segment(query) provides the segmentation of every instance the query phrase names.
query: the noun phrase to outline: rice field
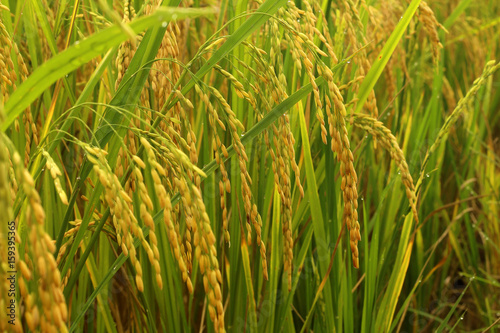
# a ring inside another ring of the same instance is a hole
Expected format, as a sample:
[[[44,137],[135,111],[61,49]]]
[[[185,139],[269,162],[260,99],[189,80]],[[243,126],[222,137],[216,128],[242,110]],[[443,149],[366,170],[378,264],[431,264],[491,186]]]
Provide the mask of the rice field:
[[[249,0],[34,0],[28,1],[0,0],[0,319],[1,332],[500,332],[500,1],[491,0]]]

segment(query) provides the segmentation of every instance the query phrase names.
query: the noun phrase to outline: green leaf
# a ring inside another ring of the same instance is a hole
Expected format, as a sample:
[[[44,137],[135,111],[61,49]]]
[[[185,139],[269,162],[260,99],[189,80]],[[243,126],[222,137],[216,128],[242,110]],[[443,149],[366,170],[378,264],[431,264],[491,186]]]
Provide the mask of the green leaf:
[[[413,237],[410,236],[413,224],[413,216],[410,212],[405,219],[396,256],[396,261],[389,282],[386,293],[385,293],[380,306],[380,310],[377,316],[375,330],[378,332],[388,332],[390,329],[396,306],[398,302],[409,265],[413,246]]]

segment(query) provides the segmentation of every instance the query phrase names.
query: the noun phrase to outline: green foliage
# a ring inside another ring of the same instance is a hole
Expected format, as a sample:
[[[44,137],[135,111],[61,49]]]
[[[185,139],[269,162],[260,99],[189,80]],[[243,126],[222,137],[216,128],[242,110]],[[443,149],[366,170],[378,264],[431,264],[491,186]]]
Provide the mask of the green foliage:
[[[18,227],[18,253],[17,320],[15,328],[0,325],[0,330],[48,330],[42,320],[50,320],[58,331],[84,332],[318,332],[499,331],[500,203],[499,113],[500,3],[493,1],[330,1],[138,1],[1,1],[0,6],[0,160],[2,207],[10,206]],[[65,308],[48,313],[42,287],[51,280]],[[49,274],[45,272],[41,252],[58,260]],[[6,262],[6,238],[0,228],[0,263]],[[9,301],[0,284],[0,304]],[[6,269],[0,266],[0,279],[5,282]],[[32,245],[47,238],[55,242]],[[411,200],[416,197],[416,217]],[[350,259],[359,258],[359,269]]]

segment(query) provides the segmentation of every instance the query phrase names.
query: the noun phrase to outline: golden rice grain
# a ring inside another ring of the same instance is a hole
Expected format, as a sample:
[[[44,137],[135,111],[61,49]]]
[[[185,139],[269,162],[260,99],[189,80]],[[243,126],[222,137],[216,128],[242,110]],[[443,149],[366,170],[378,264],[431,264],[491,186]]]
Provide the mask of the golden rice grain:
[[[62,187],[61,185],[59,176],[63,175],[62,174],[59,168],[48,152],[47,153],[44,149],[43,151],[43,155],[46,159],[46,166],[50,173],[54,181],[54,185],[56,189],[56,191],[60,199],[63,204],[68,205],[68,202],[66,193]]]

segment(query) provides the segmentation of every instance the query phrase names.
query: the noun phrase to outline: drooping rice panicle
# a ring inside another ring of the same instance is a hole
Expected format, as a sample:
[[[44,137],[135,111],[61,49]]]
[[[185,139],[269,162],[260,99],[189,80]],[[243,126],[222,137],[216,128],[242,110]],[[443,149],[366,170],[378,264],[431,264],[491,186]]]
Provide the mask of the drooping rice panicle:
[[[419,21],[423,24],[425,32],[428,35],[431,42],[431,46],[433,59],[435,63],[439,60],[439,51],[443,46],[439,39],[438,32],[438,28],[445,29],[441,24],[439,24],[432,10],[429,6],[426,1],[422,1],[419,6]]]
[[[360,115],[355,115],[354,122],[355,126],[362,128],[379,140],[381,144],[390,154],[392,159],[396,164],[400,170],[403,183],[406,189],[406,194],[408,198],[414,219],[418,223],[419,219],[417,209],[417,199],[415,187],[403,152],[399,146],[397,140],[388,128],[385,127],[382,122],[379,121],[366,115],[358,114]]]
[[[459,118],[461,114],[469,108],[480,88],[486,83],[487,78],[491,76],[500,69],[500,62],[498,63],[494,60],[487,62],[481,75],[481,76],[474,81],[472,86],[467,93],[458,103],[458,104],[453,111],[447,118],[444,124],[439,131],[436,139],[427,152],[422,163],[420,175],[416,185],[417,191],[424,176],[425,172],[430,156],[440,145],[447,135],[450,129],[456,122]]]
[[[188,268],[182,257],[180,246],[178,241],[180,237],[172,221],[171,215],[172,209],[170,199],[165,188],[162,183],[160,176],[166,176],[166,172],[157,161],[151,145],[145,138],[141,138],[141,143],[145,148],[149,163],[152,167],[151,174],[154,182],[155,192],[159,200],[160,206],[164,211],[163,215],[169,241],[183,278],[191,294],[193,290],[193,287],[187,271]],[[154,236],[154,224],[151,215],[148,211],[153,209],[152,203],[140,174],[140,170],[136,168],[135,171],[139,180],[139,188],[144,201],[141,205],[141,217],[144,216],[143,219],[153,232]],[[153,238],[153,246],[155,257],[159,260],[156,237],[155,235]],[[145,166],[138,156],[134,159],[143,170]],[[157,280],[161,281],[160,270],[159,264],[157,270]]]
[[[13,159],[14,169],[27,199],[28,205],[25,215],[28,230],[29,247],[24,243],[18,246],[25,246],[24,259],[17,260],[17,268],[21,273],[19,280],[20,293],[26,303],[25,317],[28,327],[32,330],[40,329],[44,331],[50,331],[67,332],[68,310],[63,293],[61,275],[54,258],[55,246],[53,241],[44,229],[45,219],[45,214],[40,197],[35,187],[35,183],[29,172],[22,165],[20,156],[14,152]]]

